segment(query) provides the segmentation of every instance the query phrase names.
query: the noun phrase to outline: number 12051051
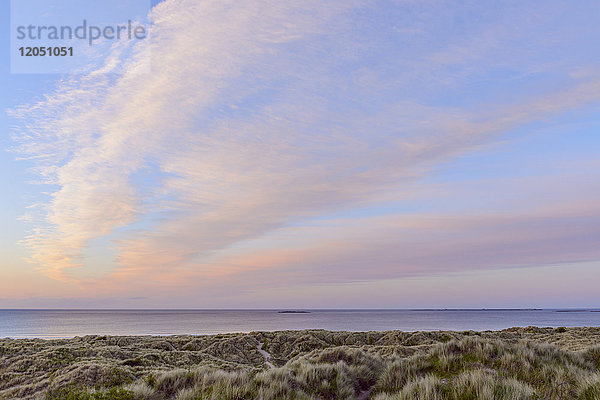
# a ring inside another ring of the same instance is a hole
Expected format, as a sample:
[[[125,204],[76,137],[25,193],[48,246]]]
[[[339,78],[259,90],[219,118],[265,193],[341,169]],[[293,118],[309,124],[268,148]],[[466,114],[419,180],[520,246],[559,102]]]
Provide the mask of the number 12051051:
[[[73,47],[20,47],[19,50],[21,56],[36,56],[53,56],[57,57],[62,56],[73,56]]]

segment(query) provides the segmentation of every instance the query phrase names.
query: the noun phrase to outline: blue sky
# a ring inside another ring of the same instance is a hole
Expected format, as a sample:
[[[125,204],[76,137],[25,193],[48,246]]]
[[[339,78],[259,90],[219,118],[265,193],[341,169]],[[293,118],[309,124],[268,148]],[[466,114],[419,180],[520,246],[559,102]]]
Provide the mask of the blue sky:
[[[258,307],[595,307],[600,299],[594,283],[600,276],[599,156],[600,53],[594,50],[600,37],[596,21],[600,5],[594,1],[472,2],[435,1],[317,2],[196,2],[169,0],[154,5],[149,15],[151,59],[132,48],[102,47],[105,67],[80,74],[11,74],[8,55],[0,64],[2,149],[2,233],[0,237],[0,307]],[[1,3],[3,27],[10,24],[9,2]],[[0,46],[9,55],[9,32],[5,31]]]

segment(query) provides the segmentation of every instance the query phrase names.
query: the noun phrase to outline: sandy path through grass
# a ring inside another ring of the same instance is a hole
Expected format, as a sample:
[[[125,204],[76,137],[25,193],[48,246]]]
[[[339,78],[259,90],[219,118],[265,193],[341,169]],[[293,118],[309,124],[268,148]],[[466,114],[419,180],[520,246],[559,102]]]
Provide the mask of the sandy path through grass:
[[[257,347],[258,351],[262,354],[265,359],[265,364],[270,368],[275,368],[275,366],[270,362],[271,358],[271,356],[269,353],[262,349],[264,342],[258,342]]]

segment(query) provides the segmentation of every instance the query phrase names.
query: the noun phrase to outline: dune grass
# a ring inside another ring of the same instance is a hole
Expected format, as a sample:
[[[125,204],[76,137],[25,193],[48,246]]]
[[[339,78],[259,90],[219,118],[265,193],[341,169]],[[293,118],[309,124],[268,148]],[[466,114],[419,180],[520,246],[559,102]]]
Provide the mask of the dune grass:
[[[89,400],[183,400],[202,399],[229,400],[256,399],[268,400],[285,399],[373,399],[377,400],[436,399],[466,400],[473,399],[517,400],[600,399],[600,328],[578,328],[558,329],[529,327],[493,332],[331,332],[319,330],[200,336],[146,337],[89,337],[59,340],[0,340],[0,399]],[[257,348],[259,341],[271,355],[276,368],[268,368]]]

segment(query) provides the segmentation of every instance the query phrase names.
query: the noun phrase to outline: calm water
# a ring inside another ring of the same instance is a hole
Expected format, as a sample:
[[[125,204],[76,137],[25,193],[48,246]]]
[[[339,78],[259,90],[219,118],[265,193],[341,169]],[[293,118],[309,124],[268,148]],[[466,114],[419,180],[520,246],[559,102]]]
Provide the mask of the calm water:
[[[595,310],[544,310],[312,310],[307,314],[283,314],[273,310],[0,310],[0,338],[57,338],[90,335],[144,335],[209,334],[256,331],[314,329],[357,331],[380,330],[401,330],[405,331],[428,330],[496,330],[516,326],[600,326],[600,313]]]

